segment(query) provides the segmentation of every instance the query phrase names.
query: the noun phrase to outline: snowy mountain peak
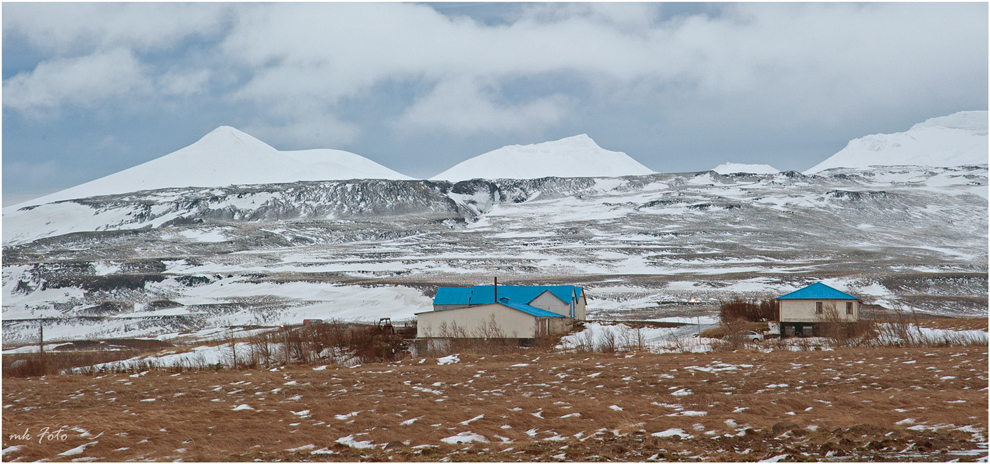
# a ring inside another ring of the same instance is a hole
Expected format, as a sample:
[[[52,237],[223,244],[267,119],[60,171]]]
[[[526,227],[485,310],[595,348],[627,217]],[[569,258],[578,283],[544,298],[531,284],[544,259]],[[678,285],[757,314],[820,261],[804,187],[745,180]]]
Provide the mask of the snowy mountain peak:
[[[184,151],[195,151],[197,155],[211,156],[220,153],[224,154],[243,153],[276,153],[276,149],[248,134],[230,126],[220,126],[207,134],[196,142],[191,145],[180,150],[176,153]]]
[[[915,131],[930,128],[953,129],[971,132],[976,135],[986,136],[988,132],[988,111],[964,111],[955,113],[951,115],[931,118],[921,123],[915,124],[909,131]]]
[[[361,156],[341,150],[321,149],[294,151],[280,151],[248,134],[229,126],[220,126],[191,145],[164,156],[90,182],[10,207],[12,209],[58,201],[166,188],[205,187],[219,187],[238,184],[266,184],[331,180],[370,179],[407,180],[413,179]]]
[[[603,149],[586,133],[558,140],[528,145],[511,145],[494,150],[464,161],[430,179],[439,180],[459,181],[477,178],[490,179],[506,178],[513,179],[529,179],[547,177],[617,177],[631,175],[653,175],[653,171],[622,152],[616,152]]]
[[[533,145],[545,148],[552,147],[592,147],[598,149],[602,148],[587,134],[580,134],[574,136],[566,137],[562,139],[535,144]],[[513,145],[517,147],[521,145]]]
[[[988,164],[988,111],[965,111],[946,116],[933,118],[914,125],[906,132],[870,135],[850,141],[845,148],[804,173],[809,175],[833,168],[852,168],[863,169],[872,166],[894,166],[907,165],[945,167]]]

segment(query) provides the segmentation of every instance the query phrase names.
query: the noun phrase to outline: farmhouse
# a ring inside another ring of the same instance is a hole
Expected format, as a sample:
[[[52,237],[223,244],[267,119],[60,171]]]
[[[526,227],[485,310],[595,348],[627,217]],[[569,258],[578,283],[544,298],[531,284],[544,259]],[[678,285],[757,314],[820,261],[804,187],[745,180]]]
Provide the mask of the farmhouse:
[[[819,282],[777,298],[782,336],[791,336],[795,335],[810,336],[814,334],[816,327],[820,324],[828,322],[838,322],[849,323],[858,321],[860,309],[860,300],[856,297],[840,291]]]
[[[586,297],[581,286],[494,286],[444,287],[439,288],[433,304],[435,310],[417,314],[417,338],[508,338],[531,339],[546,335],[563,333],[569,330],[574,320],[584,320],[586,313]]]

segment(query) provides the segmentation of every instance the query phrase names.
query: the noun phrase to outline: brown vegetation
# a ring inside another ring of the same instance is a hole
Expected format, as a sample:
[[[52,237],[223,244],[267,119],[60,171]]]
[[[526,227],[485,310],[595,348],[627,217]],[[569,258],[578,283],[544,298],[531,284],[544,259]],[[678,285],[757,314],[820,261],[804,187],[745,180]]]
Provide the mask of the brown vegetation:
[[[786,461],[840,458],[853,461],[986,459],[986,451],[965,454],[984,443],[987,430],[987,352],[984,346],[933,348],[882,348],[766,353],[746,350],[696,354],[600,353],[476,355],[461,354],[457,364],[438,365],[435,359],[406,359],[351,368],[332,366],[316,370],[307,366],[175,373],[152,371],[146,373],[5,378],[3,385],[4,460],[233,460],[436,461],[446,458],[456,461],[665,460],[753,461],[783,455]],[[65,439],[38,442],[41,429],[62,429]],[[475,434],[485,442],[456,443]],[[87,444],[78,454],[59,455]]]
[[[2,374],[4,378],[37,376],[55,374],[62,372],[69,369],[128,359],[139,355],[143,351],[133,350],[97,350],[73,352],[56,351],[43,353],[7,354],[3,355]]]
[[[773,298],[765,298],[761,300],[754,299],[750,300],[736,297],[731,300],[720,303],[719,311],[720,319],[723,324],[728,324],[740,320],[756,322],[759,321],[774,321],[779,320],[779,303]]]

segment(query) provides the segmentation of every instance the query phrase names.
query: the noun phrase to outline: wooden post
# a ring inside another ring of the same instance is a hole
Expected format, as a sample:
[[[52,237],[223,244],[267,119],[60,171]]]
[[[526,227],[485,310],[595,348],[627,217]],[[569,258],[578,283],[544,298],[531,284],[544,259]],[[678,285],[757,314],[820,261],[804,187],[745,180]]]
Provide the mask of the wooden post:
[[[290,363],[291,358],[289,352],[289,342],[287,329],[283,323],[280,327],[282,328],[283,334],[284,346],[283,344],[284,351],[284,355],[285,365],[291,364]]]
[[[499,302],[497,294],[497,287],[498,283],[497,281],[497,277],[494,277],[494,302],[497,303]]]
[[[237,369],[236,356],[236,343],[233,334],[232,328],[229,328],[229,337],[231,345],[233,362],[232,363],[232,369]]]

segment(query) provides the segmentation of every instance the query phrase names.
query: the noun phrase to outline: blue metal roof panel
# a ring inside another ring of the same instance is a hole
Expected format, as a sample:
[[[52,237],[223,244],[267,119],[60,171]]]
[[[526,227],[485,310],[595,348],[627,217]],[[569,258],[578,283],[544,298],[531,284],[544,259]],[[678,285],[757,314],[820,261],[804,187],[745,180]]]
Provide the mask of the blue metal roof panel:
[[[500,304],[526,313],[538,317],[558,317],[563,318],[565,316],[548,311],[523,304],[513,303],[505,301],[501,301]]]
[[[779,297],[776,299],[796,299],[819,300],[833,299],[834,300],[858,300],[858,298],[830,287],[819,282]]]
[[[433,303],[435,305],[469,304],[476,304],[472,299],[473,287],[439,287]]]
[[[434,300],[433,305],[471,304],[471,305],[495,303],[495,293],[494,286],[488,285],[470,287],[440,287]],[[524,286],[498,285],[498,299],[507,298],[511,301],[519,303],[527,303],[531,302],[544,292],[549,291],[564,302],[570,304],[573,294],[580,296],[581,287],[567,286]]]

